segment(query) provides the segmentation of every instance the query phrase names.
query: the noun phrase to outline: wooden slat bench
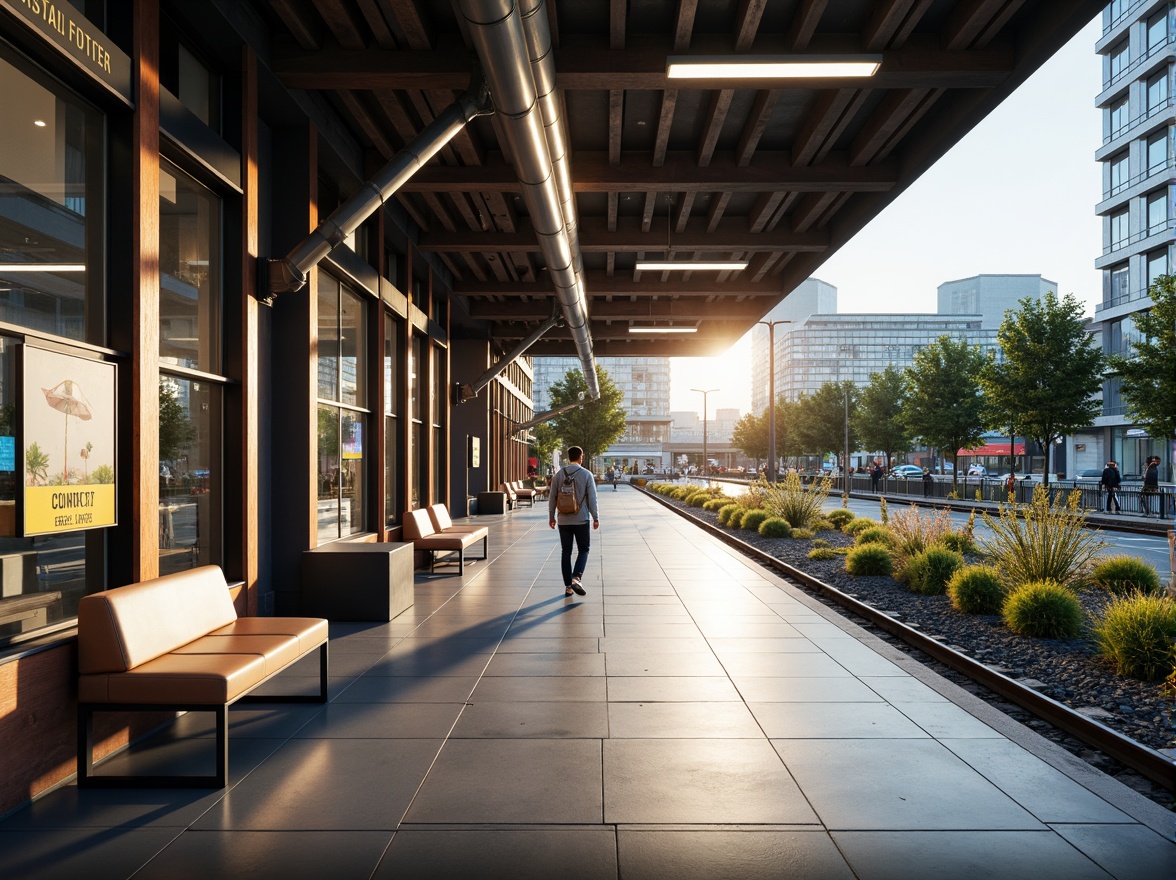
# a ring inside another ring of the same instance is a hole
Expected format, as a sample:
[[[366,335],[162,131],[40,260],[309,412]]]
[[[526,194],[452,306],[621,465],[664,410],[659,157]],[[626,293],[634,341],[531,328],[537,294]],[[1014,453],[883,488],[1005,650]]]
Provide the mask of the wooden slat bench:
[[[77,783],[81,787],[224,787],[227,783],[228,751],[228,707],[238,701],[279,702],[326,702],[328,695],[328,622],[314,618],[238,618],[223,574],[218,566],[205,566],[82,597],[78,611],[78,653],[79,659]],[[216,773],[212,776],[132,776],[94,775],[93,757],[93,713],[100,711],[212,711],[216,718]],[[319,655],[319,694],[302,696],[252,695],[253,690],[317,648]]]
[[[465,549],[475,545],[481,540],[483,547],[482,560],[488,559],[488,530],[484,527],[480,527],[475,531],[457,531],[441,533],[436,530],[426,509],[406,511],[403,518],[403,538],[413,542],[415,548],[430,553],[430,572],[435,570],[437,552],[457,552],[460,575],[464,573]]]

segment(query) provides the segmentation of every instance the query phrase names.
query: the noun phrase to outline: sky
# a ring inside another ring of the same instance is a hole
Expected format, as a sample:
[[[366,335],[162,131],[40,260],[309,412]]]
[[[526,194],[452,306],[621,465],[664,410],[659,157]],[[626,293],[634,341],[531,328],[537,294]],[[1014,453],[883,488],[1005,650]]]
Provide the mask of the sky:
[[[1059,294],[1074,294],[1092,315],[1102,292],[1100,274],[1093,265],[1102,248],[1100,221],[1093,209],[1101,197],[1101,170],[1093,155],[1101,140],[1101,117],[1093,101],[1101,89],[1101,62],[1093,47],[1101,32],[1101,16],[1089,24],[973,130],[813,274],[838,288],[839,313],[934,312],[938,284],[979,274],[1036,273],[1056,283]],[[720,388],[708,397],[709,418],[719,407],[751,410],[750,334],[718,358],[671,358],[671,409],[701,412],[703,396],[690,388]]]

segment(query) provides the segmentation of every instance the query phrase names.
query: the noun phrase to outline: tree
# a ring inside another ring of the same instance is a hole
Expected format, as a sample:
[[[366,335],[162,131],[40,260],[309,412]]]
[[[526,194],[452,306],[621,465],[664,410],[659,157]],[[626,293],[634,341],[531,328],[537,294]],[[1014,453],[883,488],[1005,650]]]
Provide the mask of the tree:
[[[161,461],[177,459],[197,436],[196,428],[187,416],[183,406],[177,398],[170,386],[161,379],[158,392],[159,402],[159,456]]]
[[[886,459],[886,470],[890,471],[892,454],[907,451],[912,443],[911,431],[903,417],[906,390],[903,372],[890,364],[883,372],[870,374],[870,382],[860,393],[853,419],[853,423],[865,449],[884,451]]]
[[[1012,426],[1017,432],[1037,441],[1044,450],[1043,483],[1048,485],[1053,443],[1067,434],[1089,426],[1101,410],[1101,403],[1093,396],[1101,384],[1104,360],[1100,349],[1086,330],[1082,304],[1072,294],[1060,299],[1051,290],[1041,299],[1026,298],[1019,301],[1019,310],[1006,312],[997,336],[1003,357],[1003,361],[989,360],[979,376],[989,413],[988,420],[1002,427]]]
[[[1120,379],[1122,396],[1125,402],[1128,417],[1155,439],[1171,440],[1176,432],[1176,277],[1164,275],[1148,291],[1153,304],[1149,310],[1133,315],[1133,323],[1139,335],[1132,343],[1132,351],[1126,355],[1114,355],[1108,359],[1112,375]]]
[[[809,452],[822,453],[844,451],[847,398],[849,413],[854,411],[858,394],[856,387],[850,380],[839,382],[826,382],[813,394],[801,398],[798,406],[792,414],[793,432],[797,443]],[[858,441],[851,420],[849,443],[850,451],[858,447]],[[843,465],[848,468],[848,461]]]
[[[604,452],[609,446],[623,435],[626,424],[626,415],[621,406],[623,395],[603,368],[597,366],[597,380],[601,396],[594,401],[587,398],[587,383],[579,370],[569,370],[562,381],[554,383],[549,390],[553,409],[584,399],[584,405],[552,419],[552,427],[567,444],[581,446],[585,455],[584,466],[591,469],[591,459]]]
[[[914,436],[950,455],[955,466],[953,473],[953,492],[958,472],[958,449],[975,446],[980,440],[984,426],[984,404],[978,379],[986,360],[978,349],[961,340],[953,342],[946,334],[935,343],[917,351],[912,366],[905,370],[906,398],[903,417]]]
[[[749,457],[759,461],[768,457],[767,416],[766,412],[758,416],[752,413],[745,414],[736,422],[732,434],[732,443]]]
[[[554,426],[549,422],[544,422],[532,428],[531,432],[532,438],[530,446],[532,451],[539,462],[540,473],[542,474],[545,462],[550,467],[553,453],[560,448],[562,441]]]

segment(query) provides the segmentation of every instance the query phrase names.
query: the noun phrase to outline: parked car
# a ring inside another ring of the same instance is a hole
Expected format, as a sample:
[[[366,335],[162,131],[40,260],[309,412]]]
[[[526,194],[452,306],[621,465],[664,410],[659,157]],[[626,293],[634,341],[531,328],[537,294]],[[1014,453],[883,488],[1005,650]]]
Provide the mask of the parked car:
[[[978,465],[971,465],[967,471],[967,476],[980,476],[982,477],[987,476],[987,471],[986,467]]]
[[[1086,469],[1078,471],[1075,478],[1079,480],[1088,480],[1092,479],[1097,480],[1101,480],[1103,471],[1100,469]]]
[[[898,477],[915,478],[922,477],[923,469],[915,465],[907,464],[895,466],[891,471],[891,475]]]

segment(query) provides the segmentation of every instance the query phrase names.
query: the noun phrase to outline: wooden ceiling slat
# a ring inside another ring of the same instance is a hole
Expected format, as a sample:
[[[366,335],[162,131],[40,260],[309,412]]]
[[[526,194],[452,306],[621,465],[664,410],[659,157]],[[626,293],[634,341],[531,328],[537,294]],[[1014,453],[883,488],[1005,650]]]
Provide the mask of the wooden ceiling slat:
[[[875,161],[885,161],[889,155],[902,141],[911,130],[919,121],[946,92],[943,90],[932,90],[924,98],[917,108],[910,114],[905,122],[897,129],[892,137],[881,148],[876,155]]]
[[[850,163],[856,165],[865,165],[872,160],[926,98],[929,93],[927,90],[911,90],[889,93],[862,128],[852,144],[850,152]]]
[[[610,11],[609,20],[610,26],[609,41],[610,49],[621,50],[625,49],[626,27],[626,21],[628,6],[627,0],[610,0]]]
[[[680,0],[675,25],[673,41],[673,48],[675,52],[683,52],[690,47],[693,26],[698,4],[697,0]]]
[[[397,93],[385,90],[378,90],[373,93],[378,105],[391,124],[402,144],[406,144],[411,141],[417,132],[417,126],[410,117],[408,112]]]
[[[395,49],[397,44],[393,33],[381,9],[381,0],[356,0],[358,7],[366,25],[373,37],[375,45],[382,49]]]
[[[864,104],[868,93],[858,89],[841,89],[834,91],[822,92],[793,144],[792,159],[797,166],[809,166],[827,154],[841,133],[845,130]]]
[[[738,303],[724,297],[720,305],[698,297],[687,299],[608,299],[600,297],[590,297],[589,312],[593,319],[606,320],[628,319],[691,320],[708,320],[721,313],[727,320],[755,319],[763,313],[764,298],[745,299]],[[554,296],[526,301],[495,302],[486,300],[469,301],[468,307],[471,317],[488,320],[505,321],[538,321],[550,316],[551,304],[555,301]]]
[[[620,163],[622,150],[622,141],[624,94],[623,90],[609,90],[609,114],[608,145],[609,164],[616,165]]]
[[[767,126],[780,94],[778,89],[758,90],[751,110],[748,116],[735,151],[736,164],[741,167],[748,165],[754,155],[759,142]]]
[[[753,233],[759,233],[764,230],[787,193],[778,190],[761,194],[748,215],[748,230]]]
[[[811,193],[804,197],[791,214],[792,228],[796,234],[803,234],[815,227],[817,221],[833,201],[837,194],[832,192]],[[757,248],[757,250],[768,250],[765,248]]]
[[[709,166],[735,93],[733,89],[722,89],[713,93],[709,109],[704,123],[703,134],[698,150],[697,164],[702,167]]]
[[[607,227],[610,232],[615,232],[618,217],[619,201],[619,194],[615,192],[609,192],[607,204]]]
[[[732,195],[731,191],[723,191],[715,195],[712,199],[707,216],[707,224],[706,229],[708,233],[714,232],[717,228],[722,219],[726,207]]]
[[[313,51],[320,49],[322,45],[321,32],[321,20],[306,0],[270,0],[271,7],[288,30],[301,49]]]
[[[877,52],[888,47],[892,38],[902,26],[907,15],[917,0],[883,0],[875,3],[873,15],[862,35],[863,49],[868,52]]]
[[[645,196],[641,221],[641,229],[643,233],[648,233],[651,227],[652,220],[656,207],[658,191],[646,191]]]
[[[360,50],[366,46],[365,34],[368,32],[363,22],[356,20],[353,16],[349,5],[333,0],[313,0],[316,9],[340,46],[347,50]]]
[[[683,297],[703,297],[735,295],[757,297],[779,296],[780,290],[776,285],[754,284],[742,277],[722,284],[700,272],[697,277],[689,281],[676,280],[658,287],[658,292],[668,296]],[[552,290],[544,281],[529,285],[467,284],[456,287],[454,292],[462,296],[473,298],[513,296],[543,297],[552,295]],[[621,276],[609,277],[604,270],[590,270],[585,273],[590,295],[601,296],[605,295],[632,296],[648,292],[648,287]]]
[[[802,0],[799,8],[794,16],[786,41],[788,48],[794,52],[802,52],[806,51],[818,25],[829,0]]]
[[[682,198],[678,204],[673,226],[675,232],[681,232],[686,229],[691,213],[694,201],[698,194],[695,192],[689,191],[682,194]]]
[[[750,51],[758,31],[760,23],[767,4],[767,0],[740,0],[740,4],[736,19],[737,24],[735,32],[735,52],[741,52]]]
[[[901,48],[911,36],[927,11],[933,4],[935,0],[918,0],[899,29],[890,40],[891,48]]]
[[[406,40],[407,48],[414,50],[421,50],[430,48],[433,44],[433,35],[426,16],[417,0],[381,0],[393,16]]]
[[[433,225],[428,217],[418,204],[421,196],[405,193],[399,191],[395,197],[416,226],[423,231],[428,231]]]
[[[665,160],[678,96],[678,89],[665,89],[662,94],[662,99],[653,153],[651,163],[652,167],[661,167]]]
[[[449,232],[455,232],[457,227],[452,216],[442,202],[439,194],[426,192],[422,194],[423,200],[444,229]]]
[[[348,90],[339,90],[335,94],[359,127],[372,143],[374,147],[384,159],[389,159],[396,153],[397,147],[386,135],[384,126],[376,119],[366,103],[367,94]]]
[[[969,0],[957,4],[944,31],[944,46],[949,49],[963,49],[970,48],[989,24],[999,15],[1006,14],[1005,6],[1013,5],[1012,13],[1021,5],[1021,0]]]

